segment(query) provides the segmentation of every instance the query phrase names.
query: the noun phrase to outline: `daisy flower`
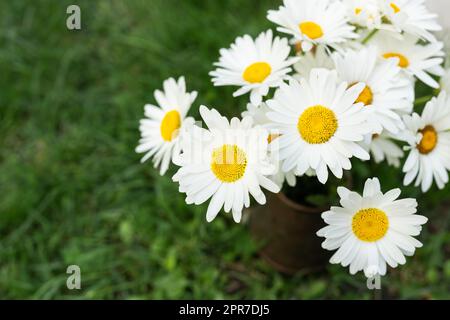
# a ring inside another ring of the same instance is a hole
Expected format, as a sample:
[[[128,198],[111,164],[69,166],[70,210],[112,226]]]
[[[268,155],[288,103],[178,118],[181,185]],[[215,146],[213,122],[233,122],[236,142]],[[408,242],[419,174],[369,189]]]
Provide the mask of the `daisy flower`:
[[[384,131],[384,132],[380,134],[370,135],[368,137],[363,145],[364,148],[370,152],[375,163],[380,163],[387,160],[388,165],[392,166],[397,168],[400,167],[400,160],[404,157],[404,153],[402,149],[393,141],[393,137],[388,133]]]
[[[258,105],[262,102],[262,98],[268,94],[270,88],[277,87],[285,80],[289,78],[288,74],[292,71],[291,66],[299,59],[295,57],[289,58],[291,48],[288,43],[287,39],[282,39],[278,37],[273,38],[272,30],[260,34],[254,41],[249,35],[238,37],[235,42],[229,49],[220,49],[221,56],[218,63],[213,64],[218,67],[215,71],[209,73],[215,86],[238,86],[242,87],[233,94],[236,97],[251,92],[250,100],[254,105]]]
[[[446,69],[445,72],[445,73],[440,80],[440,89],[446,91],[446,92],[450,92],[450,69]]]
[[[365,27],[370,29],[379,28],[382,23],[382,16],[378,0],[344,0],[343,2],[347,9],[347,15],[349,18],[350,23],[354,24],[358,26]]]
[[[309,76],[312,69],[321,68],[331,70],[335,68],[334,62],[328,53],[326,47],[322,46],[318,46],[312,50],[300,56],[300,60],[294,65],[294,70],[298,73],[293,76],[298,79]]]
[[[337,47],[342,43],[349,39],[354,39],[359,36],[354,32],[355,28],[348,24],[348,20],[346,16],[346,8],[340,1],[320,0],[310,1],[312,0],[283,0],[284,5],[280,6],[278,10],[269,10],[267,18],[271,21],[279,25],[277,30],[290,35],[294,37],[294,41],[300,41],[304,51],[310,51],[313,45],[321,44],[326,46]]]
[[[407,128],[403,139],[409,143],[411,151],[405,163],[403,170],[406,174],[404,181],[405,186],[411,184],[414,179],[416,179],[416,186],[421,186],[423,192],[427,192],[431,187],[434,180],[439,188],[443,189],[449,180],[448,171],[450,167],[450,102],[445,91],[442,91],[438,97],[428,102],[421,116],[415,113],[411,116],[405,116],[404,120]]]
[[[248,117],[252,117],[254,125],[258,125],[266,127],[270,122],[271,121],[267,118],[267,114],[270,110],[267,106],[267,104],[263,102],[259,105],[255,105],[250,103],[247,104],[247,109],[241,114],[242,118]]]
[[[429,86],[435,88],[439,88],[439,83],[430,76],[441,76],[445,73],[442,66],[444,54],[442,42],[437,42],[426,45],[422,45],[418,43],[418,38],[410,35],[398,35],[391,32],[381,32],[374,37],[371,43],[375,45],[378,49],[381,57],[387,59],[396,59],[399,66],[405,71],[408,76],[414,76]]]
[[[309,79],[291,80],[289,84],[284,84],[276,91],[274,99],[266,101],[271,111],[266,115],[273,123],[273,127],[279,131],[281,135],[278,139],[280,159],[283,163],[282,170],[288,172],[294,169],[298,175],[302,175],[311,169],[315,171],[320,182],[325,183],[328,179],[328,168],[337,178],[342,178],[344,170],[351,170],[350,158],[354,156],[367,161],[371,156],[356,143],[364,140],[364,135],[370,133],[370,128],[367,124],[363,103],[354,103],[365,87],[361,82],[349,87],[349,83],[338,83],[336,72],[320,69],[314,69],[311,73]]]
[[[275,173],[275,167],[270,161],[268,153],[268,131],[259,126],[253,126],[252,118],[246,117],[241,121],[234,117],[230,122],[215,110],[200,106],[200,113],[208,129],[192,126],[188,133],[183,135],[183,148],[177,164],[181,167],[172,179],[179,184],[179,191],[186,194],[186,203],[199,205],[211,199],[205,216],[208,222],[213,221],[223,207],[226,214],[231,211],[235,222],[241,222],[243,207],[250,207],[250,195],[252,195],[259,204],[265,204],[266,198],[260,187],[275,193],[280,191],[279,187],[267,177]]]
[[[385,17],[389,20],[398,32],[405,32],[412,35],[431,42],[435,42],[436,38],[431,32],[439,31],[443,29],[438,23],[438,15],[430,13],[425,4],[425,0],[380,0],[381,8]]]
[[[270,110],[265,102],[259,106],[255,106],[251,104],[247,104],[247,110],[242,113],[242,118],[248,117],[252,117],[254,125],[259,125],[268,129],[269,131],[268,141],[272,148],[276,152],[269,152],[271,161],[277,167],[276,173],[269,178],[272,180],[281,188],[286,180],[288,186],[294,187],[296,184],[296,175],[294,170],[285,173],[281,169],[281,163],[278,157],[278,153],[277,148],[278,144],[278,139],[280,135],[277,130],[270,130],[270,125],[271,121],[267,116],[267,114]]]
[[[163,82],[164,92],[156,89],[154,96],[159,106],[148,104],[145,107],[145,119],[140,120],[140,126],[141,138],[135,152],[145,154],[141,161],[142,163],[153,157],[153,161],[155,168],[160,167],[160,174],[164,175],[168,169],[171,161],[180,150],[179,137],[180,129],[195,122],[192,118],[186,118],[187,113],[197,96],[197,92],[186,93],[185,77],[180,77],[177,82],[173,77]]]
[[[385,129],[396,135],[404,127],[401,116],[412,112],[414,97],[414,87],[412,81],[401,75],[401,69],[397,66],[398,62],[394,59],[386,60],[379,60],[377,51],[374,47],[370,47],[357,51],[349,50],[340,54],[334,54],[336,69],[341,80],[351,84],[362,82],[366,85],[356,101],[364,104],[365,108],[370,112],[370,121],[373,126],[373,132],[379,134]]]
[[[364,271],[366,277],[371,278],[377,275],[386,275],[387,264],[393,268],[406,263],[406,256],[413,256],[416,248],[422,247],[422,243],[413,237],[420,234],[423,225],[427,222],[427,218],[417,214],[417,201],[413,199],[407,199],[397,200],[401,193],[400,189],[395,189],[383,194],[380,187],[380,181],[376,178],[366,180],[362,196],[343,187],[338,188],[341,207],[333,207],[328,211],[322,214],[322,218],[328,225],[317,232],[317,236],[327,238],[322,244],[323,248],[330,251],[337,250],[330,260],[331,264],[340,264],[344,267],[349,266],[350,272],[353,275],[360,271]]]

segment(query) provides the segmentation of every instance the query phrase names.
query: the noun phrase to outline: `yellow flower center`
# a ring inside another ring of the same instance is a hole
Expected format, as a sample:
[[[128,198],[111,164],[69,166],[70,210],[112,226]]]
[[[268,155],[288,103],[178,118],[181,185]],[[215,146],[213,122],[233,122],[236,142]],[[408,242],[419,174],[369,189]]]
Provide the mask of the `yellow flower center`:
[[[356,8],[355,9],[355,14],[357,15],[361,14],[362,10],[363,9],[358,7]]]
[[[358,98],[356,99],[355,103],[362,103],[365,105],[363,106],[371,105],[373,101],[373,93],[370,87],[368,86],[366,86],[360,94]]]
[[[160,130],[163,140],[168,142],[172,141],[172,139],[177,137],[181,123],[181,117],[178,111],[177,110],[174,110],[167,112],[163,119],[161,123]]]
[[[323,31],[321,26],[316,23],[309,21],[305,22],[300,23],[299,28],[301,32],[309,38],[313,40],[320,38],[324,35]]]
[[[399,61],[398,66],[402,68],[406,68],[409,66],[409,62],[408,57],[407,59],[404,55],[397,53],[387,53],[382,56],[387,59],[392,58],[399,58]]]
[[[338,122],[336,117],[333,111],[321,105],[310,107],[303,112],[299,119],[297,127],[300,134],[303,139],[310,144],[321,144],[325,143],[330,140],[338,129]]]
[[[354,216],[352,220],[352,228],[353,232],[357,238],[363,241],[368,242],[374,242],[384,237],[387,232],[389,225],[389,221],[386,213],[378,209],[374,208],[359,210]]]
[[[247,165],[247,158],[245,152],[236,145],[224,145],[214,150],[212,154],[211,169],[215,176],[221,181],[225,183],[233,183],[239,180],[244,176]]]
[[[422,130],[421,131],[423,137],[417,147],[420,153],[423,154],[428,154],[432,152],[435,148],[438,142],[438,136],[437,132],[433,126],[429,125]]]
[[[390,6],[394,11],[395,14],[399,13],[401,11],[399,7],[394,3],[392,2],[390,5]]]
[[[246,68],[243,74],[243,79],[248,82],[251,83],[261,83],[271,74],[272,70],[271,66],[268,63],[264,62],[256,62]]]

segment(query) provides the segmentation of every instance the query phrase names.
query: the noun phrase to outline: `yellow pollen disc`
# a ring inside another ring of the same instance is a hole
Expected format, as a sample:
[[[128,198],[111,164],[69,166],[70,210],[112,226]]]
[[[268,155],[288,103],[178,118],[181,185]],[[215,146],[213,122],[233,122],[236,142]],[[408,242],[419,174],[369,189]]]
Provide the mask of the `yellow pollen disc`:
[[[313,22],[307,21],[309,22],[306,22],[300,23],[299,28],[301,32],[309,38],[313,40],[320,38],[324,35],[323,31],[321,26]]]
[[[247,67],[243,74],[243,79],[248,82],[251,83],[261,83],[271,74],[272,70],[271,66],[268,63],[264,62],[257,62]]]
[[[432,152],[435,148],[438,142],[438,136],[437,132],[433,126],[429,125],[424,128],[421,132],[423,136],[422,140],[420,142],[417,147],[420,153],[423,154],[428,154]]]
[[[358,15],[362,12],[362,8],[355,8],[355,14]]]
[[[352,230],[356,237],[362,241],[369,242],[373,242],[379,240],[384,237],[387,232],[389,225],[389,221],[386,213],[381,210],[374,208],[359,210],[354,216],[352,220]]]
[[[409,65],[409,61],[404,55],[397,53],[387,53],[382,56],[387,59],[392,58],[399,58],[399,61],[398,66],[402,68],[407,68]]]
[[[368,86],[366,86],[363,90],[359,96],[356,100],[355,103],[363,103],[365,107],[366,106],[372,104],[373,100],[373,93],[370,87]]]
[[[178,135],[178,131],[181,125],[181,117],[178,111],[174,110],[167,112],[163,119],[161,123],[160,130],[163,140],[168,142],[170,141]]]
[[[391,3],[390,6],[394,11],[395,14],[396,12],[396,14],[400,12],[401,11],[399,7],[394,3]]]
[[[245,152],[236,145],[224,145],[218,148],[213,151],[212,156],[211,165],[211,169],[215,176],[221,181],[225,183],[233,183],[239,180],[244,176],[247,165],[247,158]]]
[[[303,112],[299,119],[297,127],[300,134],[303,139],[310,144],[321,144],[325,143],[330,140],[338,129],[338,122],[336,117],[333,111],[321,105],[310,107]]]

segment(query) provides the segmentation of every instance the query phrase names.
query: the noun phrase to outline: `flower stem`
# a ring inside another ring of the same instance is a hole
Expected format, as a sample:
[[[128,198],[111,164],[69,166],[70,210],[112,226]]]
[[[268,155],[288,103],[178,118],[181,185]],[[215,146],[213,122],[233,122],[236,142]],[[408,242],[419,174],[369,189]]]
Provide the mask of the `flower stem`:
[[[362,40],[362,44],[366,44],[378,33],[379,29],[375,29],[373,30]]]
[[[426,103],[433,98],[433,95],[431,95],[422,97],[416,99],[414,103],[414,106],[418,106],[422,105]]]

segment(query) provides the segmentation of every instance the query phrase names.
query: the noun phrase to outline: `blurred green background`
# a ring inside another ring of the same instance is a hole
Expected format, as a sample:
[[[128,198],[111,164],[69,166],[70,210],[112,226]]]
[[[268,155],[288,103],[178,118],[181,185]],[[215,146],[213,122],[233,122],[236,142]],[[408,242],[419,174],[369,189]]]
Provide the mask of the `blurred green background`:
[[[254,36],[272,26],[265,18],[267,10],[279,5],[275,0],[234,0],[212,1],[199,0],[99,1],[18,0],[0,1],[0,298],[63,299],[171,299],[176,298],[203,299],[242,298],[254,299],[373,298],[363,276],[350,277],[347,269],[330,265],[326,272],[314,275],[302,274],[292,277],[279,274],[257,257],[257,246],[251,239],[246,224],[237,225],[223,214],[211,224],[205,222],[205,207],[187,206],[170,177],[174,169],[165,177],[160,177],[150,163],[139,164],[140,156],[133,152],[139,138],[138,125],[145,103],[154,103],[153,93],[167,77],[185,75],[190,90],[199,90],[199,96],[190,115],[197,116],[200,103],[216,107],[227,115],[237,115],[245,108],[246,98],[232,99],[233,88],[213,88],[208,75],[221,47],[227,47],[236,36],[248,33]],[[404,196],[419,196],[420,212],[431,219],[419,239],[426,245],[404,266],[390,271],[383,281],[382,298],[449,299],[450,277],[449,188],[440,192],[433,188],[425,197],[415,188],[404,188]],[[380,175],[384,190],[401,185],[402,174],[398,171],[381,166],[355,164],[356,187],[360,191],[365,177]],[[78,4],[82,11],[82,31],[69,31],[66,27],[66,9],[69,4]],[[80,265],[82,274],[82,289],[71,291],[66,288],[66,267],[72,264]]]

